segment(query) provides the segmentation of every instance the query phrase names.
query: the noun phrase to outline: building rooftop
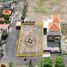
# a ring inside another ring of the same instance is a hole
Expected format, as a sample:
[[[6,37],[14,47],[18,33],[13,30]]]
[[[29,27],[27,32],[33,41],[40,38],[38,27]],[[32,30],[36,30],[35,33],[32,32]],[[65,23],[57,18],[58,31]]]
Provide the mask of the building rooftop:
[[[2,29],[8,28],[9,24],[0,24],[0,28],[4,28]]]
[[[55,31],[53,32],[58,31],[60,32],[61,31],[61,27],[60,23],[49,23],[49,28],[48,26],[50,32],[51,31]]]
[[[0,21],[4,21],[4,18],[2,17],[0,17]]]
[[[9,9],[4,9],[3,12],[4,15],[8,15],[12,13],[13,12]]]

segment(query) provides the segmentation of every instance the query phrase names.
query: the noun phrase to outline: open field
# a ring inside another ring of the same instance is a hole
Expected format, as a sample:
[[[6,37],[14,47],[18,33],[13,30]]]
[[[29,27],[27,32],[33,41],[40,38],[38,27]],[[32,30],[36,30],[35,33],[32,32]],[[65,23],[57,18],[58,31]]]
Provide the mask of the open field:
[[[67,0],[27,0],[28,2],[28,6],[27,17],[34,17],[35,19],[35,21],[41,21],[42,23],[43,19],[51,18],[49,17],[53,14],[60,14],[61,20],[61,22],[66,23],[67,19],[66,15],[67,17],[67,12],[66,7],[67,9],[67,3],[66,5],[67,1]]]

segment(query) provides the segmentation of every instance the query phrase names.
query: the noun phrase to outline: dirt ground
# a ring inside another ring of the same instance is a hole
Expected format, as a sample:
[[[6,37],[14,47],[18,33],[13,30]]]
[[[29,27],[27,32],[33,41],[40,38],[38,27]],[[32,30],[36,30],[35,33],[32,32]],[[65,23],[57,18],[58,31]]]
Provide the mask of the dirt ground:
[[[51,15],[56,13],[59,14],[60,14],[61,20],[61,22],[66,23],[67,19],[67,0],[61,0],[56,4],[51,1],[53,0],[48,0],[42,3],[42,5],[40,5],[38,4],[38,0],[27,0],[28,2],[28,8],[27,17],[32,17],[36,19],[34,20],[39,22],[43,20],[42,19],[50,18]],[[37,8],[41,8],[40,11],[41,12],[36,12],[35,6]]]

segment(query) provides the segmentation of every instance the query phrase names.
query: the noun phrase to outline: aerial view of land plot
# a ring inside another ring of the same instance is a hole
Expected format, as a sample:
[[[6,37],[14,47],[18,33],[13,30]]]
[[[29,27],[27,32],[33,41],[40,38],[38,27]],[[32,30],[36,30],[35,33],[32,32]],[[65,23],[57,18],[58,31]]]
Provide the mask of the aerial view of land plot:
[[[19,42],[18,44],[18,49],[17,50],[18,51],[18,56],[25,56],[25,55],[28,56],[29,55],[29,56],[42,55],[43,52],[43,30],[41,25],[22,25],[22,27],[20,33],[21,35],[20,34],[19,41],[18,42]],[[20,41],[20,42],[19,42]]]
[[[0,67],[67,67],[67,0],[0,0]]]

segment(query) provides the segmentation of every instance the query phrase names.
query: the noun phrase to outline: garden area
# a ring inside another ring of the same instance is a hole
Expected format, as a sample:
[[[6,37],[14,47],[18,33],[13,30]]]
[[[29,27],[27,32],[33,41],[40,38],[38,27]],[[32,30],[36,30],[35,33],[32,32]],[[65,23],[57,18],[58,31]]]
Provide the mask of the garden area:
[[[44,58],[44,59],[40,61],[40,63],[39,67],[65,67],[64,60],[63,62],[64,59],[62,55],[60,56],[58,56],[54,59],[56,60],[53,60],[49,58]]]

